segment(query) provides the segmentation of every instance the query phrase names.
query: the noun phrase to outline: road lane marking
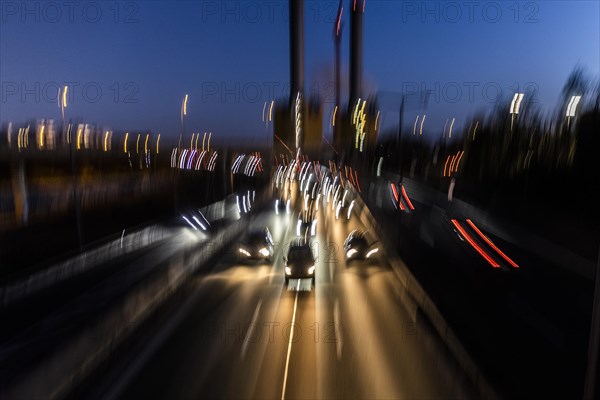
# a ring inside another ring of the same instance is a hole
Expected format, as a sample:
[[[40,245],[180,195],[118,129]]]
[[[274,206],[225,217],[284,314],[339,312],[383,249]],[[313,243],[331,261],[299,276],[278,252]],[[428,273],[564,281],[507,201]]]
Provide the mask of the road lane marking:
[[[341,333],[341,326],[339,320],[339,301],[337,297],[334,306],[334,326],[336,337],[336,343],[337,359],[341,361],[342,349],[343,345]]]
[[[256,307],[250,324],[242,346],[240,357],[243,361],[247,348],[249,342],[249,338],[252,338],[251,334],[255,331],[256,321],[259,314],[262,303],[262,298],[258,303]]]
[[[299,292],[297,290],[294,303],[293,315],[291,325],[290,336],[288,346],[286,361],[285,367],[283,384],[282,391],[281,400],[285,399],[286,388],[287,380],[291,351],[294,335],[295,321],[297,305],[298,296]]]

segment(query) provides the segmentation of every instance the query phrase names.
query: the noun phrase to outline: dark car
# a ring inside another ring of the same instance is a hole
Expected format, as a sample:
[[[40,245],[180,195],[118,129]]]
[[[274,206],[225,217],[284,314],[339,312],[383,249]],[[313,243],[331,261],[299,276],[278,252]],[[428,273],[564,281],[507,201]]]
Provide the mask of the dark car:
[[[313,284],[315,283],[315,268],[316,268],[314,255],[307,241],[301,240],[294,240],[291,244],[287,255],[284,259],[285,267],[285,280],[286,286],[289,282],[289,279],[311,279]]]
[[[274,250],[273,245],[273,240],[269,230],[266,226],[265,228],[251,231],[247,234],[245,239],[238,247],[237,255],[241,261],[260,260],[265,260],[271,263],[273,259]]]
[[[379,248],[369,243],[364,232],[356,230],[353,230],[346,239],[343,247],[347,265],[353,260],[360,259],[362,260],[374,258],[379,252]]]

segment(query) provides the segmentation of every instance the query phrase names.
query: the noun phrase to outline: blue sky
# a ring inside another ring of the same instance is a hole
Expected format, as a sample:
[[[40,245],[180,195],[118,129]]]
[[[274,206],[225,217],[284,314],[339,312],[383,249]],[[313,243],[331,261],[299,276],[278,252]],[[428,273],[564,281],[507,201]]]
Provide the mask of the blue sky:
[[[265,137],[261,116],[264,101],[283,99],[289,84],[289,51],[287,2],[271,1],[202,1],[80,2],[74,7],[67,2],[2,2],[0,12],[0,120],[19,122],[31,117],[60,118],[55,99],[57,87],[71,82],[71,101],[67,109],[67,118],[79,118],[118,130],[151,131],[174,136],[180,132],[180,107],[184,94],[189,93],[187,131],[212,131],[216,139]],[[592,78],[597,79],[600,68],[600,10],[598,1],[561,1],[431,2],[367,0],[364,19],[364,88],[370,93],[385,92],[384,127],[397,122],[395,96],[402,91],[433,90],[427,110],[420,110],[417,105],[407,107],[406,121],[414,120],[417,114],[428,114],[424,129],[428,135],[437,135],[447,118],[455,117],[457,130],[474,111],[492,109],[495,100],[508,101],[516,89],[535,88],[541,109],[553,111],[566,78],[576,65],[582,66]],[[333,23],[338,1],[305,1],[305,89],[319,92],[325,99],[325,117],[331,112],[333,72]],[[344,0],[343,67],[347,75],[351,0]]]

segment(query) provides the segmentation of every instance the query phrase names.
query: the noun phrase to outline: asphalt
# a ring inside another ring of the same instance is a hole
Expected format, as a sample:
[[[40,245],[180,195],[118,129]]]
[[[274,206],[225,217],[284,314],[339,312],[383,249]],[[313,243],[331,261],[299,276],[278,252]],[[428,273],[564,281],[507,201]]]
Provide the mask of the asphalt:
[[[317,257],[316,284],[310,291],[295,291],[299,283],[292,281],[285,287],[283,255],[287,245],[295,236],[295,224],[299,204],[292,215],[275,215],[274,211],[263,212],[254,219],[253,225],[268,225],[276,242],[274,264],[240,264],[234,256],[235,246],[210,271],[194,276],[186,286],[185,295],[151,331],[146,331],[140,345],[131,349],[132,355],[93,382],[81,396],[106,399],[157,398],[195,399],[200,398],[306,398],[355,398],[434,399],[463,398],[468,384],[456,378],[461,375],[455,365],[444,356],[443,345],[432,331],[421,328],[402,301],[399,284],[389,268],[384,254],[374,262],[354,261],[347,265],[341,247],[348,233],[354,228],[363,228],[355,215],[350,221],[336,220],[332,211],[321,207],[318,213],[317,237],[312,240]],[[306,289],[306,281],[299,285]]]

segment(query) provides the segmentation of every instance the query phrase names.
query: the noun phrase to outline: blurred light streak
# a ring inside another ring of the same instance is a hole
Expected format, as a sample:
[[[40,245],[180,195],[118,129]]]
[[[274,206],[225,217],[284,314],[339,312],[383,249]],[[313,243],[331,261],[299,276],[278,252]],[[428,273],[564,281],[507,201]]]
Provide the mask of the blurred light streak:
[[[198,220],[196,216],[193,216],[193,218],[204,231],[206,231],[206,228],[203,223]]]
[[[147,132],[146,136],[144,148],[145,148],[145,152],[147,155],[148,151],[148,147],[149,135]]]
[[[342,16],[343,12],[343,7],[339,7],[339,11],[336,26],[336,36],[339,36],[341,25]]]
[[[80,150],[81,146],[81,142],[82,130],[83,129],[80,124],[78,127],[77,138],[77,150]]]
[[[576,96],[572,96],[567,106],[566,115],[568,117],[575,117],[575,112],[578,104],[582,96],[578,95],[574,95]]]
[[[198,230],[195,225],[192,224],[187,217],[183,216],[182,216],[186,221],[193,229],[197,231]]]
[[[380,250],[377,248],[375,248],[373,249],[368,252],[367,253],[365,257],[368,258],[370,258],[371,255],[375,254]]]
[[[107,152],[108,150],[108,143],[109,131],[106,131],[104,141],[104,152]]]
[[[44,146],[44,134],[45,126],[46,125],[42,124],[40,129],[39,136],[39,142],[38,146],[41,150]]]
[[[458,172],[458,168],[461,160],[464,154],[464,150],[460,152],[460,155],[456,162],[454,170],[456,172]]]
[[[141,134],[139,132],[138,134],[136,144],[136,154],[139,154],[139,142]]]
[[[186,116],[187,114],[187,108],[188,94],[186,94],[184,99],[183,106],[183,115]]]
[[[453,118],[449,129],[449,134],[448,138],[451,138],[452,133],[452,129],[455,122],[455,118]]]
[[[519,112],[520,107],[524,94],[522,93],[515,93],[510,106],[510,114],[518,114]]]
[[[127,131],[124,139],[124,153],[125,153],[129,152],[127,150],[128,137],[129,133]]]
[[[470,219],[466,219],[466,221],[481,238],[500,255],[515,268],[519,268],[520,267],[503,252],[485,235],[480,231]]]
[[[158,134],[156,144],[156,154],[159,154],[159,148],[160,136],[161,136],[159,132]]]
[[[479,246],[464,229],[457,220],[453,219],[451,221],[452,223],[460,233],[475,250],[491,265],[495,268],[499,268],[501,266]]]
[[[357,188],[360,194],[362,192],[360,187],[357,174],[356,170],[353,172],[355,172],[355,176],[356,180]]]
[[[420,128],[420,130],[419,135],[422,136],[423,130],[423,126],[426,116],[427,115],[424,115],[421,121]]]
[[[334,126],[335,126],[335,121],[336,115],[338,108],[337,104],[334,108],[334,110],[332,116],[331,125]]]
[[[67,98],[68,86],[65,85],[63,90],[62,97],[62,106],[63,108],[67,108]]]
[[[414,207],[407,194],[405,190],[404,185],[401,185],[401,188],[402,194],[407,204],[411,210],[414,210]]]
[[[444,139],[445,135],[446,129],[449,119],[446,119],[445,125],[444,126],[442,138],[443,137]]]
[[[414,123],[413,130],[413,136],[416,135],[416,127],[418,123],[419,117],[419,115],[417,115],[417,116]]]
[[[454,169],[454,165],[457,158],[457,154],[456,154],[454,155],[453,155],[451,160],[450,167],[448,171],[448,175],[450,176]]]
[[[396,187],[394,183],[390,183],[390,185],[392,189],[395,201],[398,203],[399,198]]]
[[[448,175],[446,174],[448,162],[450,159],[450,155],[448,155],[446,160],[443,173],[443,177],[445,177]]]

